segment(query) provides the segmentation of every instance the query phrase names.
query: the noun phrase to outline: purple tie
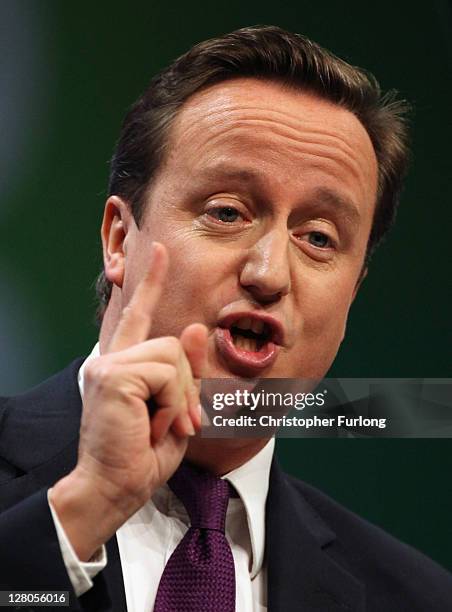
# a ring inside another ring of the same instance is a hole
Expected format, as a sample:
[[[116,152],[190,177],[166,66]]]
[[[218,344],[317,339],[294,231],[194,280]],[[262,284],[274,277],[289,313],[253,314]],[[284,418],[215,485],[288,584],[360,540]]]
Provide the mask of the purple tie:
[[[227,481],[187,464],[183,463],[168,482],[169,486],[184,505],[190,518],[191,525],[171,556],[166,565],[160,581],[155,603],[154,612],[235,612],[235,572],[232,552],[225,536],[225,520],[229,497],[234,494],[231,486]]]

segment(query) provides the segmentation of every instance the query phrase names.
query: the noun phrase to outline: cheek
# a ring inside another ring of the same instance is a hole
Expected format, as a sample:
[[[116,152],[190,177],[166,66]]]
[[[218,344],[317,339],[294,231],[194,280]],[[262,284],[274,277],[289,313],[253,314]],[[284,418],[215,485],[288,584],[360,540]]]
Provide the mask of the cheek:
[[[299,339],[295,344],[296,359],[294,364],[297,369],[297,376],[309,378],[323,377],[332,364],[345,334],[347,318],[352,299],[354,284],[350,282],[341,283],[336,279],[330,279],[329,283],[324,286],[314,284],[309,287],[305,287],[303,298],[298,306],[301,319],[303,323]]]
[[[338,278],[332,279],[328,286],[312,292],[312,297],[306,307],[306,314],[304,331],[311,338],[316,338],[328,344],[336,344],[340,343],[344,335],[347,318],[353,295],[354,283],[348,282],[341,282]]]
[[[215,258],[204,248],[192,240],[177,241],[171,244],[167,244],[170,259],[170,263],[168,279],[173,291],[177,293],[185,293],[187,301],[192,301],[195,296],[197,301],[201,301],[202,292],[209,290],[210,286],[215,286],[216,278],[216,271]]]
[[[242,256],[242,252],[235,245],[233,248],[224,246],[197,234],[192,231],[178,233],[165,242],[169,252],[170,262],[170,283],[174,291],[186,294],[187,300],[194,301],[202,305],[205,299],[213,294],[217,303],[222,303],[222,299],[230,292],[225,287],[230,285],[232,280],[236,287],[238,280],[238,272]]]
[[[209,325],[215,323],[219,308],[229,300],[234,286],[233,277],[227,273],[228,265],[224,258],[219,256],[215,249],[207,248],[205,241],[193,237],[187,238],[180,236],[173,237],[158,237],[168,249],[170,263],[167,278],[155,318],[156,326],[166,335],[178,335],[187,324],[195,322],[201,322]]]

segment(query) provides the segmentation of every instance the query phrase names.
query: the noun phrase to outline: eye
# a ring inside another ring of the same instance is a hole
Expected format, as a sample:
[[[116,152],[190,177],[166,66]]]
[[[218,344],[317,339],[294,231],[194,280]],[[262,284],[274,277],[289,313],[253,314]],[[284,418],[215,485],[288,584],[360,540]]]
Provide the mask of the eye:
[[[308,233],[308,240],[310,244],[318,248],[328,248],[332,246],[332,242],[329,236],[322,232],[318,231],[312,231]]]
[[[226,223],[232,223],[238,220],[238,218],[242,216],[240,212],[235,208],[231,206],[223,206],[219,207],[213,208],[207,211],[208,215],[213,217],[219,221]]]

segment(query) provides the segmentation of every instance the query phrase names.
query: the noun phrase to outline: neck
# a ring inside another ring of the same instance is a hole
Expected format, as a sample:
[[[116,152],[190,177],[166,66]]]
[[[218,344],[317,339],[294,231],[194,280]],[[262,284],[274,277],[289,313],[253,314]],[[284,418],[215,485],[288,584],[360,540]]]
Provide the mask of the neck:
[[[262,439],[204,439],[199,436],[190,439],[188,447],[185,456],[187,460],[218,476],[222,476],[239,467],[256,455],[268,442],[268,438]]]

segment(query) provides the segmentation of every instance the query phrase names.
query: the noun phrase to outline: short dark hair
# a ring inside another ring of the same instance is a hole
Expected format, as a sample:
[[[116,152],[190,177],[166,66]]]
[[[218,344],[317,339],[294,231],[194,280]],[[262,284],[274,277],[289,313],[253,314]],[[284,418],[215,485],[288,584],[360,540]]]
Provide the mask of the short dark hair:
[[[144,93],[134,104],[126,115],[111,163],[108,193],[118,195],[128,203],[138,227],[142,219],[147,194],[153,178],[165,157],[171,125],[184,103],[195,93],[217,83],[241,77],[248,77],[279,82],[285,86],[310,92],[349,110],[360,120],[370,136],[378,162],[378,189],[376,207],[366,255],[366,265],[373,252],[393,223],[408,160],[407,114],[408,106],[405,101],[396,99],[397,92],[393,90],[383,94],[375,77],[367,71],[349,64],[307,38],[274,26],[255,26],[241,29],[225,35],[199,43],[155,76]],[[96,288],[99,299],[98,320],[101,320],[111,294],[111,284],[102,272],[97,281]]]

